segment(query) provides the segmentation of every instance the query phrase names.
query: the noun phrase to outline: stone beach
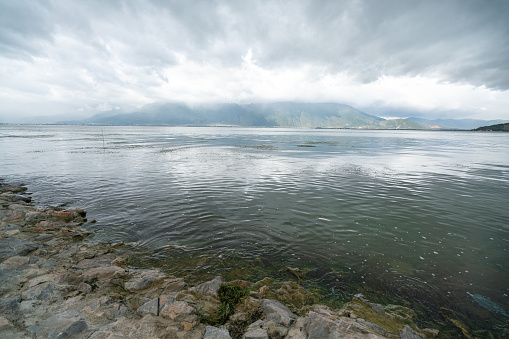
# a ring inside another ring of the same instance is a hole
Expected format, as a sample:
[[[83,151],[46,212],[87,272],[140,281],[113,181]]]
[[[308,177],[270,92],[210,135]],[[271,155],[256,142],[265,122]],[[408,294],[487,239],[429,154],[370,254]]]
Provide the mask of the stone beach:
[[[0,338],[244,338],[248,339],[277,338],[434,338],[440,333],[434,329],[419,329],[415,323],[416,314],[405,306],[373,304],[360,294],[338,311],[318,303],[318,297],[303,288],[295,281],[278,282],[268,277],[255,283],[241,280],[226,282],[221,276],[192,286],[183,278],[169,276],[157,268],[142,268],[129,266],[129,244],[88,243],[83,240],[90,234],[82,227],[87,223],[86,212],[81,209],[65,209],[57,207],[38,209],[32,202],[24,187],[0,183]],[[217,293],[220,287],[227,283],[241,287],[246,293],[225,325],[210,325],[209,319],[215,315],[221,303]]]

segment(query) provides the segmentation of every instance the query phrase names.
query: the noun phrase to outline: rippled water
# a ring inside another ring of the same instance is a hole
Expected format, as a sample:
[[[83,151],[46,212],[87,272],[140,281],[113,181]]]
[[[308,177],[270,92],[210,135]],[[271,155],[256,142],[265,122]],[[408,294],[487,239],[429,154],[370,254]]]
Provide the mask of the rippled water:
[[[205,274],[212,274],[219,269],[246,275],[294,266],[309,270],[307,277],[329,300],[343,300],[360,288],[372,296],[402,303],[410,301],[427,312],[438,314],[441,306],[451,309],[481,326],[489,318],[500,326],[507,323],[507,316],[488,308],[493,304],[509,312],[509,133],[265,129],[66,126],[3,126],[0,131],[0,176],[8,180],[26,182],[36,201],[44,205],[61,204],[85,208],[89,217],[99,221],[91,227],[96,233],[94,240],[138,241],[137,249],[152,264],[165,265],[183,253],[196,259],[192,264]],[[190,274],[191,267],[185,262],[173,265],[173,273]]]

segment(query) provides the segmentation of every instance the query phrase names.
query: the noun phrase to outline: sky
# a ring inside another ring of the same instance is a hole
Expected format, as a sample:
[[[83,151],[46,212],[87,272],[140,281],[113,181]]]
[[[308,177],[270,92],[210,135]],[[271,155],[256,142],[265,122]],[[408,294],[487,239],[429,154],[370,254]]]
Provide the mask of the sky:
[[[33,116],[48,116],[55,119],[80,119],[105,110],[129,111],[153,102],[176,101],[192,104],[217,102],[240,103],[286,101],[311,102],[331,102],[347,104],[371,114],[386,117],[509,119],[509,0],[428,0],[276,1],[234,0],[230,1],[102,0],[67,1],[61,0],[0,0],[0,122],[24,121]]]

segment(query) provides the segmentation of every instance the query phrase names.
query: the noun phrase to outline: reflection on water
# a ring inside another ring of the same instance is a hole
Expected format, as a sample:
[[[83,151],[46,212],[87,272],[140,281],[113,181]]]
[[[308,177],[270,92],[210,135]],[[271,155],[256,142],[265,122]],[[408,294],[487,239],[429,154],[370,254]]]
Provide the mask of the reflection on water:
[[[508,242],[509,238],[509,169],[508,134],[496,133],[208,128],[53,126],[0,126],[0,171],[6,179],[26,182],[37,201],[47,204],[67,204],[85,208],[98,223],[93,226],[96,240],[138,241],[138,250],[147,253],[146,259],[160,265],[181,255],[194,258],[202,273],[212,273],[217,269],[249,268],[239,272],[253,277],[271,268],[275,271],[288,266],[308,267],[308,283],[316,283],[329,300],[342,300],[356,289],[403,300],[412,300],[430,313],[445,307],[481,320],[500,317],[502,323],[509,308]],[[173,269],[189,275],[189,268],[182,264]],[[485,305],[495,305],[503,311],[494,312]]]

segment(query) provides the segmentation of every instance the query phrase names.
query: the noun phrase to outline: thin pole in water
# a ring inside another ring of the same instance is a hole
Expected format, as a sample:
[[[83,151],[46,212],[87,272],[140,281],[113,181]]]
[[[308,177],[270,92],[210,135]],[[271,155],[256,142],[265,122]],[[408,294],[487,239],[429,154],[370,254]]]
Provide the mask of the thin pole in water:
[[[104,133],[103,129],[101,129],[102,133],[103,145],[103,150],[105,150],[105,144],[104,137]]]

